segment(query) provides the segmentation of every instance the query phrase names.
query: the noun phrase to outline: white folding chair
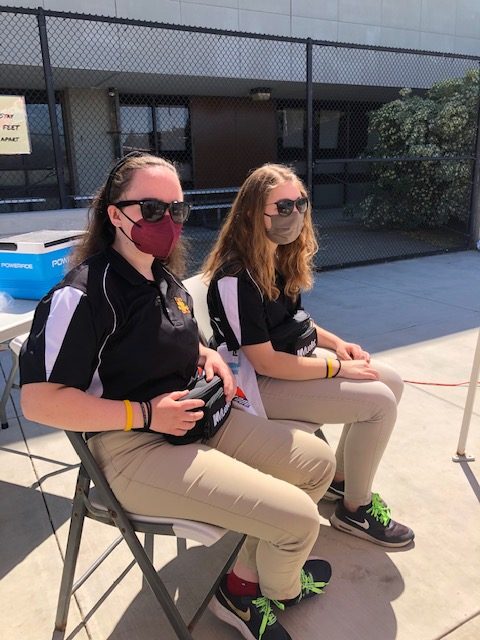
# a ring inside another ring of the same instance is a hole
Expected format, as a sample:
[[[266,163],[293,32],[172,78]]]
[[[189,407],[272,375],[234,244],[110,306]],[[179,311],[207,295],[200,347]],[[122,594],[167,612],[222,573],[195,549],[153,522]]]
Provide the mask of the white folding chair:
[[[183,281],[183,284],[190,294],[194,303],[194,313],[199,329],[202,341],[207,345],[214,334],[211,327],[207,301],[207,295],[208,287],[203,278],[203,274],[200,273]]]

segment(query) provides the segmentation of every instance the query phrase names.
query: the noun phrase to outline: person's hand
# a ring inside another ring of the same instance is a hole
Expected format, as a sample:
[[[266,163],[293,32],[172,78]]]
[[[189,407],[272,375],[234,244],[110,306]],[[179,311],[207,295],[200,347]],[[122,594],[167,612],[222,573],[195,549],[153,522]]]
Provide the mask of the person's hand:
[[[206,380],[210,381],[216,373],[223,381],[223,388],[225,396],[228,402],[232,400],[236,392],[237,386],[236,380],[230,368],[216,351],[211,349],[205,349],[203,355],[203,362],[201,366],[203,366],[205,372]]]
[[[368,362],[370,361],[370,354],[363,350],[361,346],[355,343],[351,343],[341,340],[338,344],[336,348],[336,353],[339,359],[343,361],[352,360],[364,360]]]
[[[176,391],[160,395],[151,400],[152,410],[152,416],[151,429],[156,432],[169,434],[177,436],[182,436],[195,426],[196,421],[200,420],[203,416],[203,412],[199,409],[205,405],[204,401],[200,399],[195,399],[181,400],[188,394],[188,390]]]
[[[379,379],[379,373],[371,366],[369,362],[363,359],[357,359],[355,360],[347,360],[341,361],[341,368],[338,377],[349,379],[366,379],[375,380]]]

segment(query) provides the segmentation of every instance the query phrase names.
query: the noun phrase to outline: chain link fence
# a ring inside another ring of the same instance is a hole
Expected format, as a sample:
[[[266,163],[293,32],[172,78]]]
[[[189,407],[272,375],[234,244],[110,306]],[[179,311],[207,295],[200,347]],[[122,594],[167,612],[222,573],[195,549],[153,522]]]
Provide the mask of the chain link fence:
[[[310,189],[320,244],[316,266],[322,268],[466,248],[471,240],[471,219],[479,103],[478,58],[247,34],[35,10],[0,10],[0,38],[9,45],[0,56],[3,69],[0,81],[0,94],[25,95],[32,143],[31,156],[0,156],[0,212],[85,207],[116,159],[136,148],[167,157],[177,165],[187,197],[195,206],[184,233],[190,240],[190,274],[198,269],[210,248],[239,186],[251,169],[267,161],[291,164]]]

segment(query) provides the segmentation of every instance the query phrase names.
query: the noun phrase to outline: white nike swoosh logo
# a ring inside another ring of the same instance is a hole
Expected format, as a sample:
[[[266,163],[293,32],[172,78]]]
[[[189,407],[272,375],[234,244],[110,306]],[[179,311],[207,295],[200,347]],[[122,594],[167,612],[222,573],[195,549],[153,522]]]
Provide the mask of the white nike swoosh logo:
[[[355,524],[366,530],[368,530],[370,525],[369,524],[369,523],[365,518],[363,522],[360,522],[348,517],[349,516],[345,516],[347,520],[349,520]]]

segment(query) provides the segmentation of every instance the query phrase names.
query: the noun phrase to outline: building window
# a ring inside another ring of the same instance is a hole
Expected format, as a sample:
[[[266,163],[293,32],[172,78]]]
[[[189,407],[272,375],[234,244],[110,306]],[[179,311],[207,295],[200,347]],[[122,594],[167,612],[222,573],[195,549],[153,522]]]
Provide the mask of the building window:
[[[134,150],[138,150],[150,152],[155,150],[151,146],[151,142],[153,134],[153,122],[152,111],[150,107],[142,106],[122,106],[120,109],[121,125],[121,135],[122,151],[124,155]]]
[[[279,130],[281,145],[283,149],[303,149],[305,145],[305,113],[304,109],[288,109],[286,108],[278,110]]]
[[[188,188],[192,182],[192,160],[190,132],[190,116],[188,107],[185,103],[179,104],[176,99],[154,96],[120,95],[120,114],[122,151],[124,155],[133,150],[140,150],[163,156],[175,164],[178,170],[184,187]]]
[[[318,112],[318,132],[319,136],[318,141],[318,149],[337,149],[340,145],[340,140],[339,136],[340,130],[340,124],[345,115],[345,113],[341,111],[331,110],[323,110],[323,109]]]
[[[187,132],[189,115],[188,110],[184,107],[160,106],[155,109],[158,146],[159,151],[163,152],[178,151],[185,151],[187,148]]]

